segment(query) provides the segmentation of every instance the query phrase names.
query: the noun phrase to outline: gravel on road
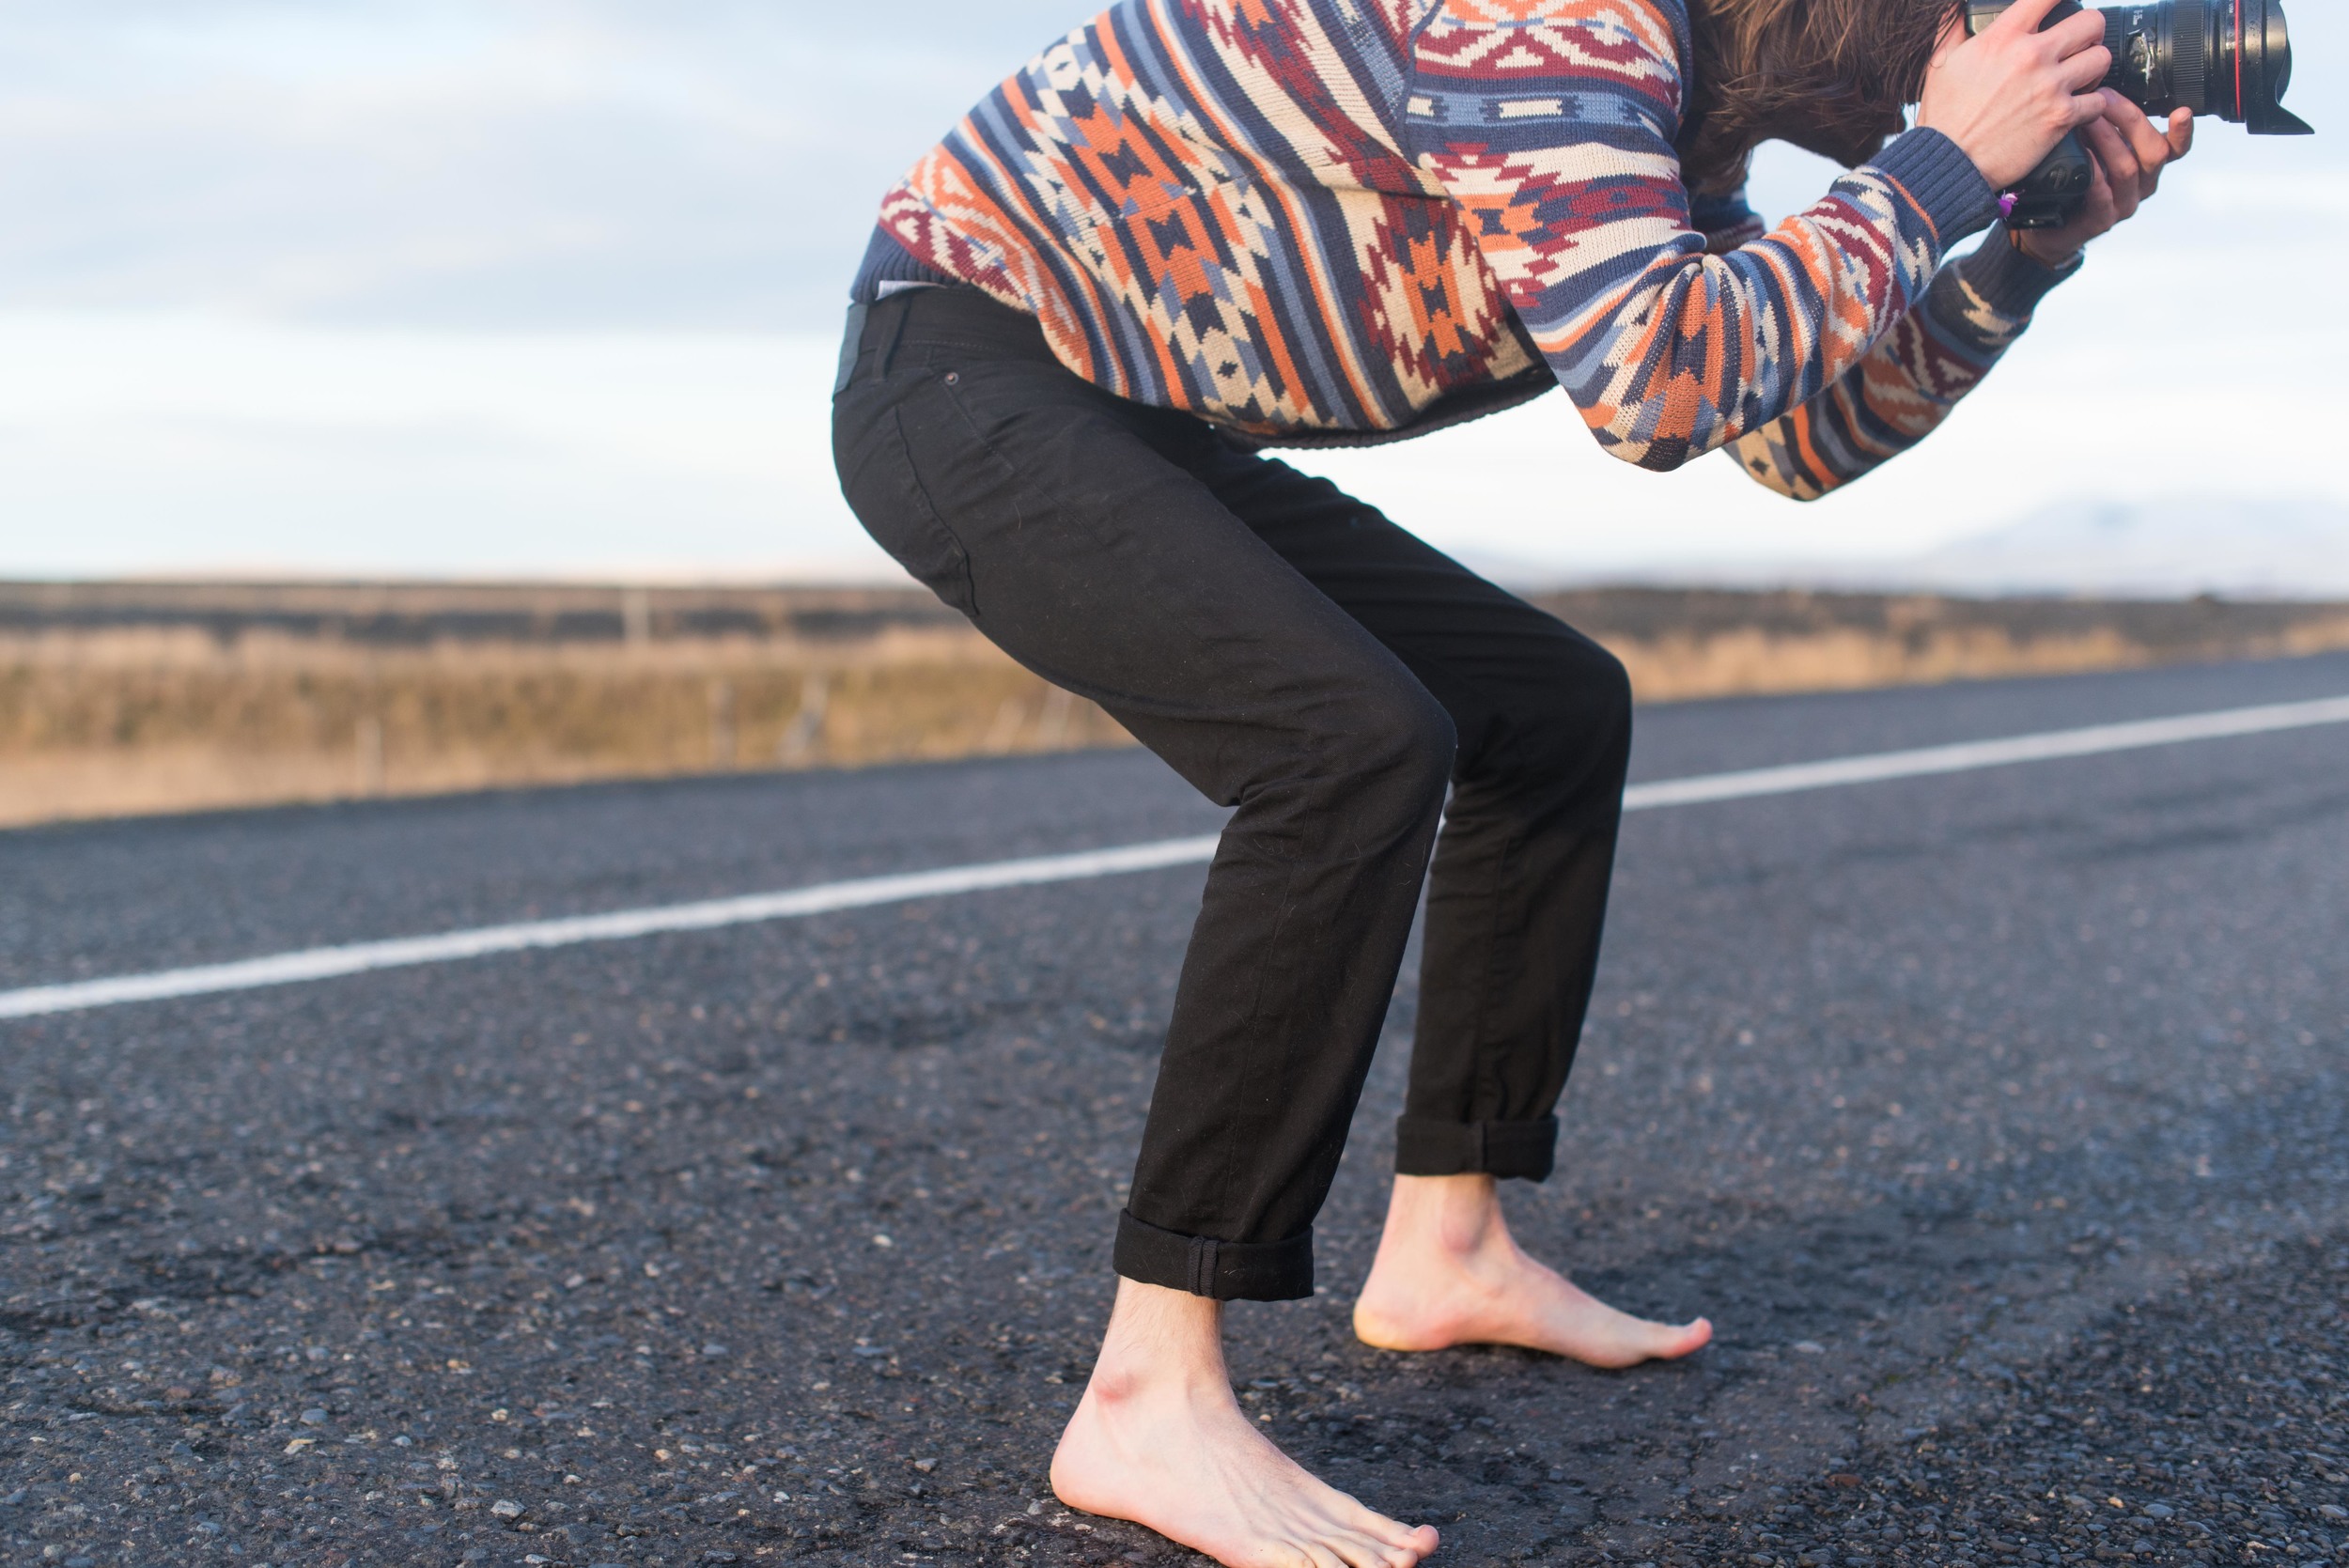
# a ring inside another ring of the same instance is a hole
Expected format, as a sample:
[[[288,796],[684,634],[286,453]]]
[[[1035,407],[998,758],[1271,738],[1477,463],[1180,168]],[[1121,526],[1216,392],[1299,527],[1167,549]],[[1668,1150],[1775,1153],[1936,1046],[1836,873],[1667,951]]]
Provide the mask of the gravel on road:
[[[2005,1371],[1972,1418],[1856,1452],[1842,1471],[1765,1488],[1764,1499],[1691,1498],[1665,1522],[1659,1563],[1821,1567],[1832,1564],[2122,1560],[2172,1567],[2268,1561],[2313,1566],[2349,1558],[2349,1234],[2278,1247],[2272,1256],[2232,1271],[2191,1278],[2181,1290],[2104,1317],[2044,1365]]]
[[[1143,1530],[1059,1509],[1043,1467],[1088,1369],[1110,1293],[1108,1255],[1201,873],[1186,869],[0,1024],[0,1560],[79,1568],[252,1565],[1117,1563],[1196,1561]],[[1231,1357],[1244,1401],[1280,1443],[1370,1503],[1443,1529],[1441,1563],[1999,1562],[2124,1556],[2342,1567],[2342,1239],[2349,1236],[2349,734],[2315,732],[1646,815],[1628,825],[1601,990],[1567,1104],[1559,1176],[1509,1198],[1527,1244],[1630,1310],[1715,1318],[1718,1342],[1689,1361],[1612,1374],[1505,1349],[1392,1357],[1353,1341],[1346,1310],[1374,1247],[1416,989],[1408,974],[1318,1239],[1320,1295],[1231,1312]],[[255,814],[0,834],[0,970],[9,985],[1204,831],[1218,819],[1148,756],[1122,753]],[[1644,778],[2349,691],[2349,659],[1689,706],[1642,714]]]

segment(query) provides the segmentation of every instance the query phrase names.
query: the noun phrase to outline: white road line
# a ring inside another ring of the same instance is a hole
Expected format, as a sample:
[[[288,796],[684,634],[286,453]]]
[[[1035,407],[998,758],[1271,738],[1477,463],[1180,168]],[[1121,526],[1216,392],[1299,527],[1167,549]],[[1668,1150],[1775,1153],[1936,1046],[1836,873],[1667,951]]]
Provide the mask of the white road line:
[[[1218,837],[1202,836],[820,884],[801,889],[310,949],[221,964],[0,991],[0,1019],[54,1015],[124,1003],[257,988],[527,950],[739,925],[993,889],[1080,880],[1208,862]],[[1641,811],[1798,792],[2349,722],[2349,696],[2083,728],[1643,784],[1626,790],[1626,811]]]
[[[2241,708],[1865,755],[1633,785],[1626,791],[1626,811],[1697,804],[2143,749],[2192,741],[2242,737],[2349,722],[2349,697]]]
[[[795,890],[311,949],[239,961],[0,992],[0,1018],[29,1017],[136,1001],[260,987],[506,953],[804,917],[819,913],[1000,888],[1091,878],[1208,861],[1218,838],[1205,836],[823,884]]]

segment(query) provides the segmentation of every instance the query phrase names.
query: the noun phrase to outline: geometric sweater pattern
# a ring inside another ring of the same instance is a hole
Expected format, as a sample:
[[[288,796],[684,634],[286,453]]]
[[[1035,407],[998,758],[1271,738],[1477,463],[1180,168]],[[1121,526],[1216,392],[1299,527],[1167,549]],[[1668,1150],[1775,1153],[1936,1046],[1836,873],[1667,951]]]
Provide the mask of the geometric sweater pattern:
[[[1931,432],[2015,340],[2057,276],[2012,249],[2002,232],[1954,263],[1950,250],[1997,219],[1996,196],[1962,150],[1935,131],[1909,130],[1806,210],[1766,230],[1740,194],[1692,196],[1675,156],[1692,48],[1684,0],[1124,0],[1050,46],[986,98],[884,199],[863,286],[893,265],[974,286],[1037,318],[1054,355],[1076,374],[1123,397],[1190,411],[1265,446],[1351,443],[1408,437],[1563,386],[1603,450],[1657,471],[1725,447],[1751,477],[1806,500],[1861,475]]]

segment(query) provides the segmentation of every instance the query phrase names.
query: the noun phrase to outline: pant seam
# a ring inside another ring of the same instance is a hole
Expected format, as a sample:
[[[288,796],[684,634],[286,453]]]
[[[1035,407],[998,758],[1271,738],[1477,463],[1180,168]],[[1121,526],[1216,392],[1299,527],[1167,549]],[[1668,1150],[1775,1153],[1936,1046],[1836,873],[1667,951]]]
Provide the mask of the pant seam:
[[[1260,1036],[1267,1023],[1264,1003],[1274,956],[1282,951],[1282,941],[1299,900],[1297,881],[1305,869],[1304,857],[1296,856],[1284,871],[1279,908],[1259,955],[1252,979],[1246,1028]],[[1229,1217],[1235,1213],[1233,1199],[1238,1171],[1237,1162],[1226,1162],[1218,1171],[1216,1211]],[[1257,1053],[1255,1059],[1260,1064],[1270,1062],[1270,1053]],[[1261,1068],[1249,1074],[1250,1082],[1259,1081],[1263,1073]],[[1276,1027],[1287,1027],[1287,1020],[1281,1020]]]
[[[1485,937],[1487,955],[1466,1045],[1475,1063],[1470,1103],[1461,1109],[1472,1118],[1480,1109],[1499,1113],[1507,1110],[1498,1075],[1497,1053],[1487,1037],[1494,999],[1503,990],[1504,976],[1500,972],[1506,959],[1507,944],[1501,940],[1504,911],[1501,905],[1508,884],[1508,868],[1516,862],[1526,831],[1520,825],[1505,839],[1502,853],[1495,858],[1493,881],[1488,884],[1490,920]],[[1521,743],[1513,733],[1507,739],[1520,773],[1525,772]],[[1484,1118],[1477,1118],[1479,1164],[1483,1166],[1484,1150],[1482,1129]]]

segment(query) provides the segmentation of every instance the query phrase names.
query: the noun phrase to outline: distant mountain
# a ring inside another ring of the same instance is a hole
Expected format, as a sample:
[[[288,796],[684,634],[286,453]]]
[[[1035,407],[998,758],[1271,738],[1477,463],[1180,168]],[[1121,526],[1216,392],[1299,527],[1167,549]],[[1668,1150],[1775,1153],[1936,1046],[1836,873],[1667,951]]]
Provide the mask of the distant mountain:
[[[2173,600],[2206,594],[2228,598],[2315,600],[2349,600],[2349,506],[2319,500],[2260,501],[2187,498],[2149,505],[2069,503],[1912,556],[1866,560],[1777,557],[1682,559],[1576,570],[1472,550],[1461,557],[1471,567],[1514,588],[1545,588],[1605,583],[1874,592],[1926,592],[1980,597],[2019,595]]]
[[[2015,524],[1951,543],[1921,555],[1840,575],[1968,594],[2046,593],[2172,598],[2204,593],[2239,597],[2312,598],[2349,597],[2349,507],[2324,502],[2186,500],[2142,505],[2075,505],[2049,508]]]

